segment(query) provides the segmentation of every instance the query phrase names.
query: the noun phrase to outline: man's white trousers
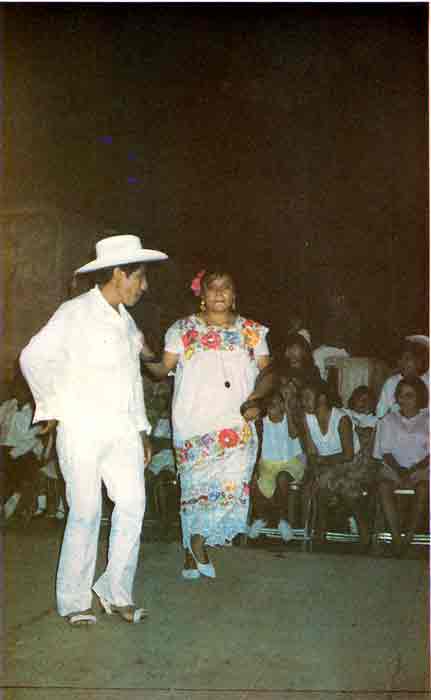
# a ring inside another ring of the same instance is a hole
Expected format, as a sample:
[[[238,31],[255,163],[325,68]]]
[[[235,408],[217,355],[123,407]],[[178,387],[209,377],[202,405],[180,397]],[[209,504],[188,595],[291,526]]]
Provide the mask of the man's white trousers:
[[[75,420],[71,423],[59,424],[57,431],[57,448],[60,465],[66,484],[66,494],[69,511],[59,562],[56,588],[58,612],[63,616],[76,612],[86,610],[92,606],[92,588],[99,596],[118,606],[133,604],[132,591],[139,555],[141,530],[145,509],[144,453],[141,436],[129,418],[125,416],[112,422]],[[102,505],[101,490],[102,480],[105,484],[108,496],[115,503],[112,517],[107,568],[93,586],[96,563]]]

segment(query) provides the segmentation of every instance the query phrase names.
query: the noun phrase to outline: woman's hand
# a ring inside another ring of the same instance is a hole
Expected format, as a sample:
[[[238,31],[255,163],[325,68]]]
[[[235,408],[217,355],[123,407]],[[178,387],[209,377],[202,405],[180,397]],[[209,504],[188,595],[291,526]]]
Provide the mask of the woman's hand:
[[[261,415],[262,411],[256,400],[248,400],[242,404],[240,410],[242,415],[246,421],[255,421],[259,419]]]
[[[55,419],[51,419],[43,422],[42,425],[39,430],[39,435],[46,435],[56,430],[57,425],[58,421]]]
[[[240,411],[243,417],[247,421],[256,421],[261,417],[262,413],[262,409],[259,398],[254,391],[248,398],[240,407]]]

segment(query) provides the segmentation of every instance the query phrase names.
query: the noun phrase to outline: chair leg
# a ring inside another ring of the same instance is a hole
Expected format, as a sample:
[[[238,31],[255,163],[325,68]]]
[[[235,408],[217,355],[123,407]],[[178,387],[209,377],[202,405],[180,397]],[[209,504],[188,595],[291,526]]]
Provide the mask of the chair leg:
[[[305,516],[304,529],[304,536],[302,544],[302,551],[307,552],[312,552],[314,529],[315,529],[316,515],[317,508],[316,507],[316,500],[314,495],[311,492],[307,499]]]
[[[372,553],[377,556],[381,556],[382,550],[380,539],[380,535],[385,525],[385,521],[381,501],[378,492],[376,492],[375,501],[375,510],[372,529]]]

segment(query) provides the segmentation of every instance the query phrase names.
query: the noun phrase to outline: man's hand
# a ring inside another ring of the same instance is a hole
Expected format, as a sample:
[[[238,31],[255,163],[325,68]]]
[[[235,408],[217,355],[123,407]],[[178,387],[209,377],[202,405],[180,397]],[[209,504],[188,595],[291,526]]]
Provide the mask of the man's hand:
[[[45,421],[43,422],[39,430],[39,435],[43,435],[48,434],[52,432],[56,429],[58,421],[54,419],[49,419],[51,420]]]
[[[152,457],[152,447],[150,439],[148,435],[144,432],[142,432],[141,435],[144,451],[144,462],[145,468],[147,468],[151,461]]]

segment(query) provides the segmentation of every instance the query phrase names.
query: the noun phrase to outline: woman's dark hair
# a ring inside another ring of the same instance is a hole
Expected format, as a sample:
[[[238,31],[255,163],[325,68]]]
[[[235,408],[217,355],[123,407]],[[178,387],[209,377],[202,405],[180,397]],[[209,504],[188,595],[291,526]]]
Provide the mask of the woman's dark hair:
[[[217,266],[207,270],[201,279],[201,287],[207,289],[209,285],[216,279],[220,278],[225,277],[229,278],[232,284],[233,289],[235,290],[235,284],[234,279],[231,273],[226,269],[222,266]]]
[[[97,284],[100,288],[104,286],[111,281],[115,267],[121,269],[126,275],[128,277],[143,266],[144,263],[140,262],[136,262],[122,265],[121,264],[117,265],[111,267],[103,268],[92,273],[87,273],[93,284]]]
[[[401,390],[403,386],[409,386],[415,390],[417,403],[419,409],[426,408],[428,405],[428,391],[427,387],[423,381],[418,377],[404,377],[398,384],[395,390],[395,399],[398,404],[399,402],[399,395]]]
[[[295,333],[290,333],[285,340],[282,349],[278,348],[274,354],[274,368],[275,372],[280,378],[291,379],[295,379],[302,384],[305,382],[316,382],[320,379],[320,374],[318,369],[314,362],[312,351],[310,346],[306,339],[301,334]],[[301,368],[292,368],[289,360],[286,355],[287,349],[297,344],[301,348],[303,356],[303,363]]]
[[[366,395],[370,396],[372,403],[374,408],[376,404],[376,398],[374,392],[366,385],[360,385],[354,389],[348,401],[348,408],[354,411],[354,406],[355,402],[363,396]]]
[[[330,386],[324,381],[320,380],[321,381],[309,381],[304,383],[301,390],[302,393],[305,389],[309,389],[313,391],[315,395],[317,401],[321,396],[325,396],[327,403],[329,408],[338,407],[339,409],[342,405],[341,399],[336,392],[332,390]]]

